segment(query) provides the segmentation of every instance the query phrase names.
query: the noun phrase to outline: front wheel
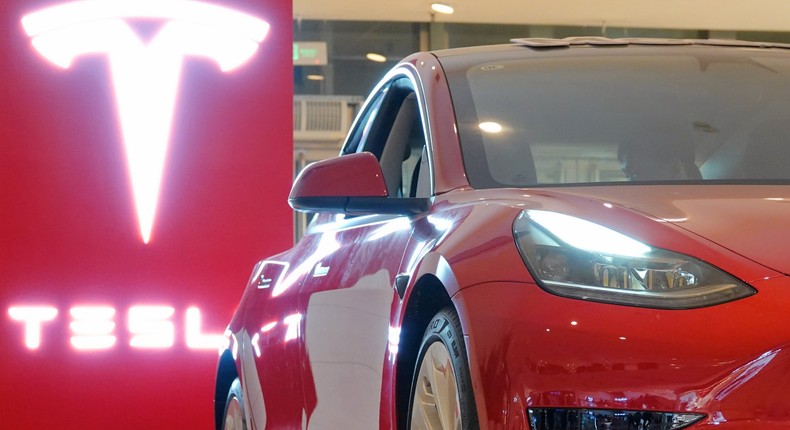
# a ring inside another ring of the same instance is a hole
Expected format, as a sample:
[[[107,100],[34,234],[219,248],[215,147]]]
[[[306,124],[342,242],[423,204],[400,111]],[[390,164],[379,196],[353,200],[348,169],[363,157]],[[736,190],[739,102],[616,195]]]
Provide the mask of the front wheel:
[[[452,307],[448,307],[436,314],[425,332],[420,349],[412,389],[409,411],[409,429],[414,430],[469,430],[479,428],[476,408],[467,361],[465,345],[458,316]]]
[[[247,430],[246,422],[246,418],[240,382],[238,378],[236,378],[231,385],[227,397],[223,419],[222,430]]]

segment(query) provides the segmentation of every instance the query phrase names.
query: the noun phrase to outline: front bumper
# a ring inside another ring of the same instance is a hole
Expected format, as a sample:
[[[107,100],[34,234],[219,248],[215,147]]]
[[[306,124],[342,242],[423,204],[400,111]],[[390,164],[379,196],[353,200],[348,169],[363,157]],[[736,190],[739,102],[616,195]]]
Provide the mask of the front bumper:
[[[500,282],[481,284],[463,289],[454,298],[466,334],[473,384],[482,428],[528,428],[528,408],[565,408],[663,412],[704,413],[705,419],[687,428],[694,429],[715,426],[727,429],[790,429],[790,311],[790,278],[782,277],[753,283],[759,294],[738,301],[701,309],[667,311],[587,302],[555,296],[530,283]]]

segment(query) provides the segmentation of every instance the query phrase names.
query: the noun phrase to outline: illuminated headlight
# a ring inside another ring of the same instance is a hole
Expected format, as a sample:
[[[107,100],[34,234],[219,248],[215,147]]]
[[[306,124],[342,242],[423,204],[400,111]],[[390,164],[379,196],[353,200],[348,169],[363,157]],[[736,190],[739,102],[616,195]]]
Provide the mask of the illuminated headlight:
[[[578,218],[550,211],[528,210],[522,212],[514,224],[514,235],[521,255],[538,283],[547,290],[560,296],[610,303],[664,309],[687,309],[714,305],[746,297],[756,293],[753,288],[715,267],[688,256],[652,247],[606,227]]]
[[[686,413],[675,413],[640,411],[626,411],[586,409],[532,408],[528,410],[531,429],[536,430],[630,430],[635,429],[668,430],[682,429],[702,419],[705,415]]]

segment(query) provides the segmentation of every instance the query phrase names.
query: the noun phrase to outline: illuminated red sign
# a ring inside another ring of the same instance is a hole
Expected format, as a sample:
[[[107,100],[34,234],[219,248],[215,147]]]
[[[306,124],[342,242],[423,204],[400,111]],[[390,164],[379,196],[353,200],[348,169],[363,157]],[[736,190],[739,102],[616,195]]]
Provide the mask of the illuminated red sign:
[[[0,361],[1,428],[76,430],[80,429],[151,430],[178,428],[212,430],[218,345],[227,341],[223,334],[256,261],[291,246],[293,214],[286,202],[292,176],[292,2],[284,0],[1,0],[2,33],[0,37],[0,85],[4,102],[0,104],[0,346],[6,353]],[[260,342],[287,338],[288,322],[280,318],[269,333],[260,332]]]
[[[84,0],[58,5],[22,17],[22,23],[34,46],[41,55],[59,67],[68,68],[77,57],[88,54],[104,54],[108,57],[120,121],[142,242],[149,242],[156,212],[183,62],[187,56],[203,57],[215,61],[223,72],[233,70],[250,59],[269,30],[269,24],[257,18],[222,7],[202,2],[182,0],[132,0],[124,1]],[[144,42],[127,21],[135,19],[161,21],[161,28],[150,41]]]

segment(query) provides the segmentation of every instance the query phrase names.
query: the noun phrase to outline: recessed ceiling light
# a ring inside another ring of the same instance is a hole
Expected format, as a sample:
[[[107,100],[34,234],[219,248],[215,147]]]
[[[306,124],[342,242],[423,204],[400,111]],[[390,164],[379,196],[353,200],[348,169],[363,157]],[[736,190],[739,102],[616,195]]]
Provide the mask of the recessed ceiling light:
[[[366,53],[366,58],[371,61],[382,63],[387,61],[386,57],[380,54],[374,53]]]
[[[431,5],[431,9],[436,12],[438,13],[445,14],[450,14],[454,13],[454,9],[451,5],[444,3],[440,3],[436,2],[438,3],[432,3]]]

